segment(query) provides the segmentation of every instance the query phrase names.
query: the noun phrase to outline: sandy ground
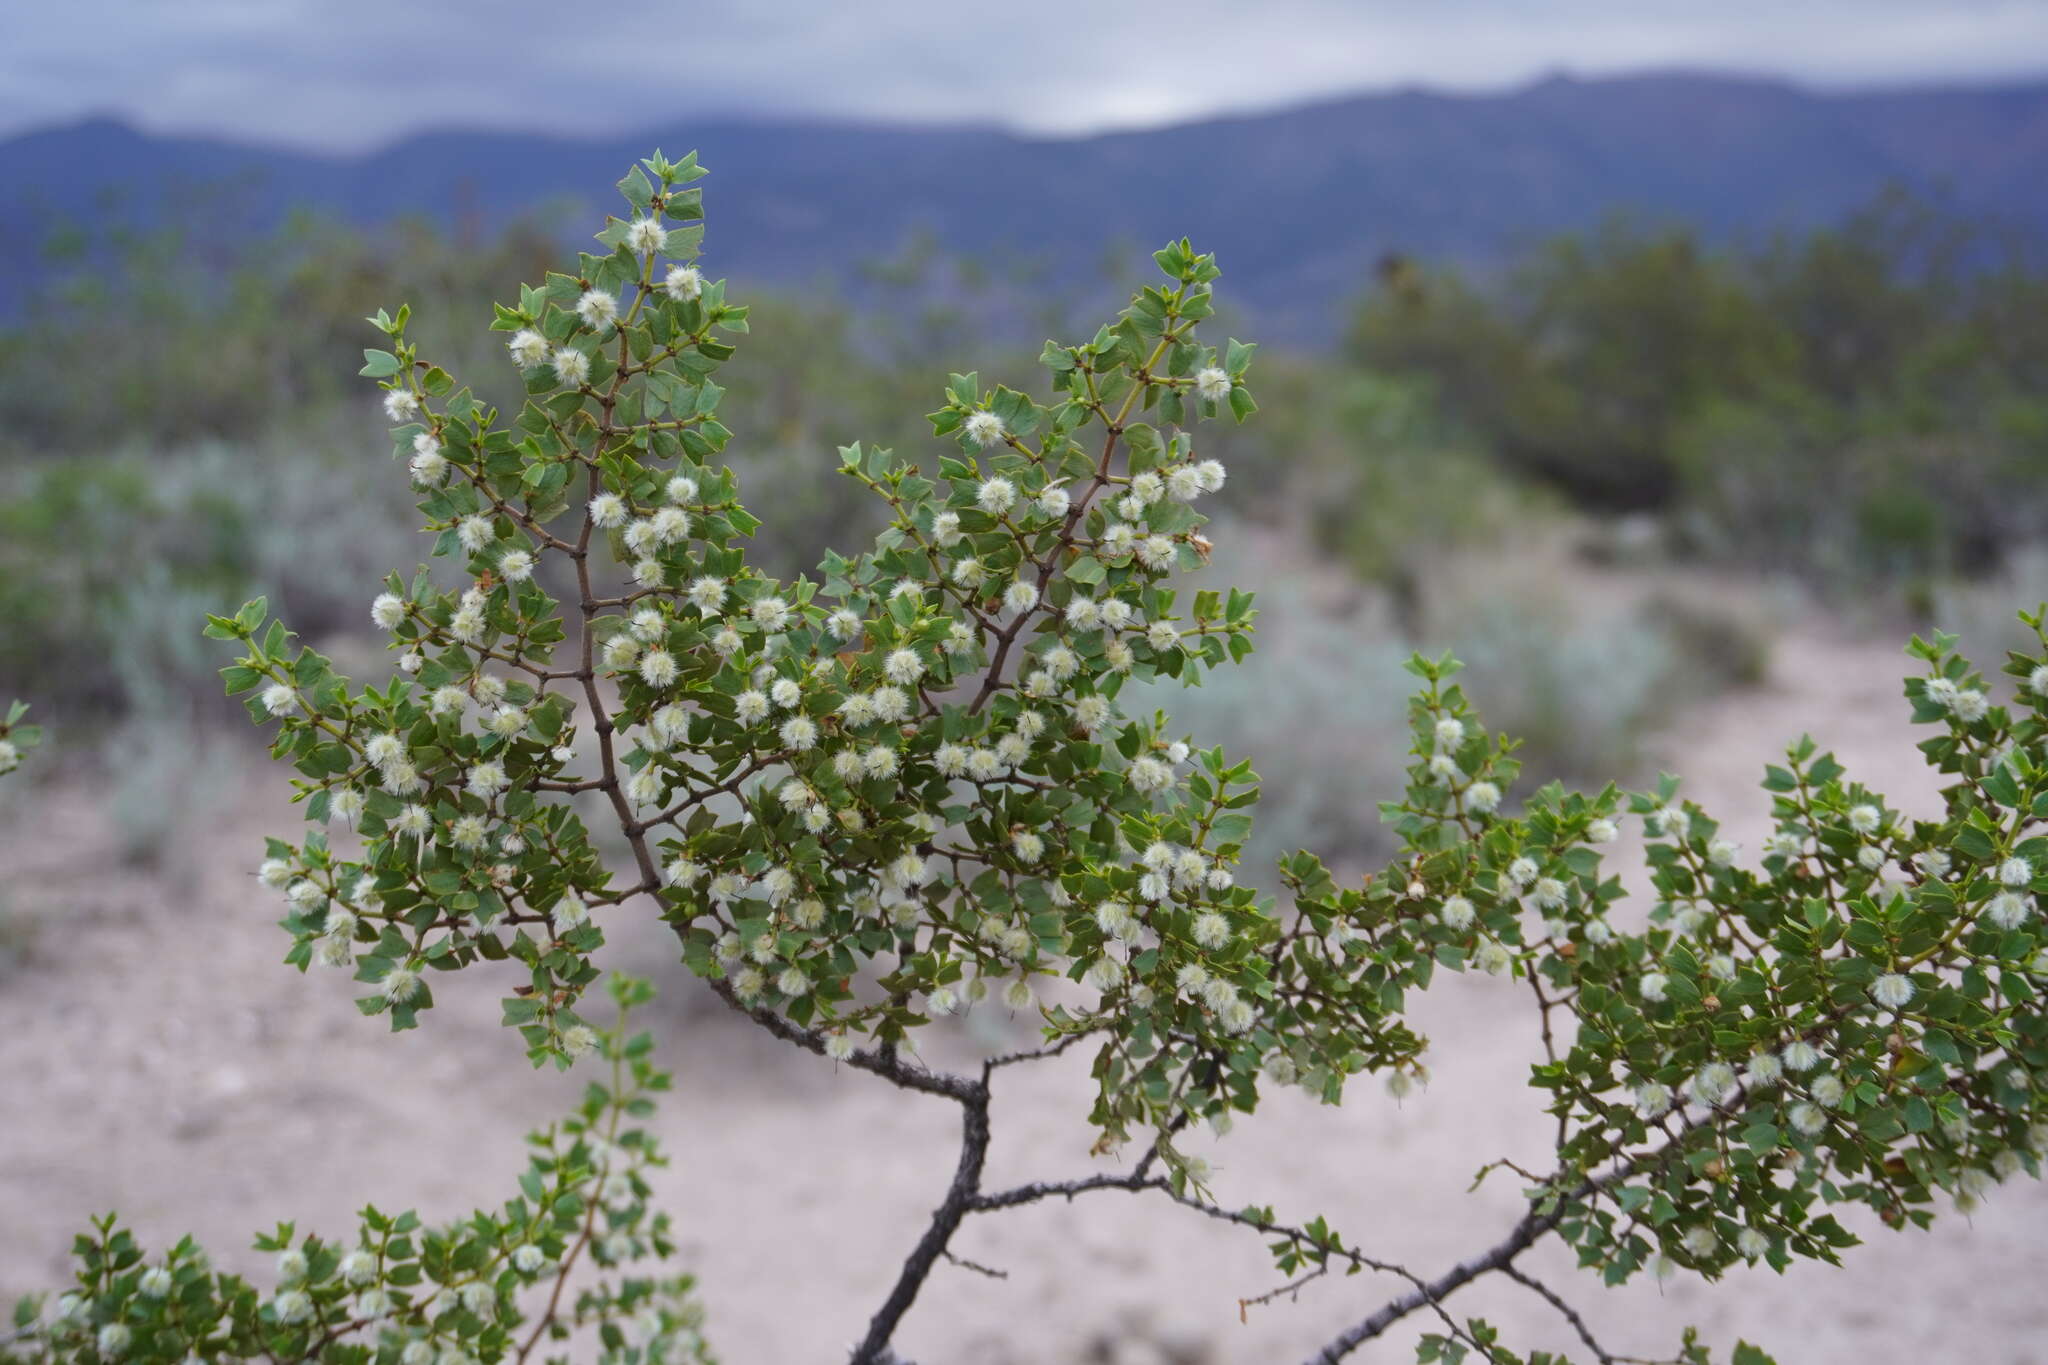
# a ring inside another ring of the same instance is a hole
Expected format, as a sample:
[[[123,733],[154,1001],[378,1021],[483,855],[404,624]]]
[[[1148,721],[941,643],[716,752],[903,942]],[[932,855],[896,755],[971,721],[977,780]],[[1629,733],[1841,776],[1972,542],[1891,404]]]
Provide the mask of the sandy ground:
[[[0,1300],[59,1280],[72,1232],[93,1212],[117,1208],[155,1244],[192,1230],[228,1260],[267,1219],[340,1230],[363,1199],[443,1217],[509,1194],[525,1128],[548,1119],[581,1082],[524,1068],[513,1035],[495,1026],[497,987],[482,968],[450,984],[422,1030],[394,1037],[355,1013],[346,980],[282,970],[274,900],[250,876],[263,832],[293,829],[279,778],[253,759],[238,762],[181,853],[150,871],[123,866],[102,796],[76,781],[15,788],[0,816],[0,899],[18,959],[0,977]],[[721,1010],[648,937],[622,934],[619,963],[659,974],[668,995],[653,1021],[679,1084],[660,1121],[674,1159],[663,1193],[684,1234],[684,1260],[703,1277],[714,1340],[732,1365],[841,1360],[948,1180],[955,1155],[954,1109],[778,1045]],[[1256,1237],[1115,1192],[971,1222],[955,1249],[1008,1279],[941,1266],[898,1341],[923,1363],[1293,1361],[1399,1289],[1389,1280],[1325,1279],[1240,1321],[1239,1300],[1279,1283]],[[1375,1254],[1433,1272],[1497,1239],[1516,1216],[1512,1182],[1465,1193],[1475,1168],[1500,1155],[1541,1161],[1545,1126],[1523,1079],[1536,1044],[1524,994],[1500,982],[1449,979],[1424,1002],[1418,1018],[1434,1039],[1432,1086],[1400,1104],[1362,1083],[1340,1109],[1283,1099],[1225,1139],[1205,1141],[1224,1204],[1268,1203],[1297,1221],[1320,1212]],[[2024,1182],[1999,1192],[1971,1223],[1951,1214],[1931,1234],[1871,1232],[1843,1270],[1740,1271],[1718,1288],[1687,1279],[1605,1292],[1552,1253],[1528,1261],[1579,1302],[1615,1352],[1663,1356],[1691,1322],[1724,1348],[1744,1334],[1791,1362],[2044,1361],[2048,1306],[2037,1293],[2048,1196]],[[1657,751],[1752,850],[1768,825],[1759,769],[1804,727],[1905,809],[1926,809],[1932,793],[1897,696],[1897,644],[1795,636],[1780,642],[1768,683],[1688,713]],[[1002,1078],[989,1184],[1088,1173],[1085,1061]],[[1491,1316],[1518,1347],[1575,1348],[1560,1319],[1526,1291],[1506,1283],[1460,1294],[1456,1309]],[[1024,1032],[997,1012],[968,1021],[956,1051]],[[1361,1360],[1407,1361],[1409,1336],[1360,1353]]]

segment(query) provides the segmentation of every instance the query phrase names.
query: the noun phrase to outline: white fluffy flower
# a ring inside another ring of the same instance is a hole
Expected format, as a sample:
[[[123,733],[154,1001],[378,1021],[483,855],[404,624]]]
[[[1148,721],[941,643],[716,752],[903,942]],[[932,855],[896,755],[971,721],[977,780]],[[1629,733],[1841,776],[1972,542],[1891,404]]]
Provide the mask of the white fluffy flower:
[[[1218,403],[1228,396],[1234,386],[1228,372],[1218,367],[1210,366],[1199,370],[1195,378],[1196,388],[1202,399]]]
[[[416,449],[409,461],[409,469],[414,482],[425,487],[438,486],[446,480],[448,472],[448,463],[437,447]]]
[[[1733,1067],[1724,1062],[1715,1061],[1701,1066],[1691,1079],[1689,1087],[1693,1098],[1700,1103],[1710,1106],[1717,1105],[1733,1093],[1737,1085],[1737,1077]]]
[[[545,362],[549,355],[549,345],[545,337],[535,329],[525,328],[517,331],[506,343],[508,351],[517,366],[522,369],[534,368]]]
[[[1854,806],[1848,813],[1848,823],[1855,832],[1866,835],[1874,833],[1880,829],[1885,821],[1881,807],[1867,803]]]
[[[466,784],[469,791],[487,801],[505,790],[509,784],[509,779],[502,765],[494,761],[482,761],[471,766],[468,771]]]
[[[1490,814],[1497,810],[1502,798],[1501,791],[1497,785],[1489,781],[1476,781],[1467,788],[1463,795],[1466,806],[1475,813]]]
[[[646,651],[640,658],[637,668],[640,678],[650,686],[663,689],[673,684],[678,674],[678,667],[673,656],[666,649],[654,648]]]
[[[1644,1000],[1654,1003],[1663,1001],[1666,997],[1669,979],[1664,973],[1652,971],[1643,974],[1638,983],[1638,992]]]
[[[671,266],[666,272],[663,282],[663,290],[672,299],[681,302],[693,301],[700,296],[702,289],[702,278],[700,270],[693,266]]]
[[[666,781],[658,766],[650,764],[633,774],[626,784],[627,797],[637,806],[647,806],[658,802],[666,792]]]
[[[1870,987],[1870,995],[1880,1005],[1889,1009],[1899,1009],[1908,1004],[1915,994],[1914,984],[1907,976],[1897,973],[1887,973],[1877,978]]]
[[[1512,953],[1506,946],[1496,940],[1488,938],[1481,941],[1473,954],[1473,965],[1491,975],[1499,975],[1509,970],[1513,963]]]
[[[926,666],[914,649],[900,648],[888,654],[884,666],[884,673],[891,682],[907,686],[914,684],[925,674]]]
[[[1173,567],[1178,551],[1171,536],[1145,536],[1137,548],[1139,562],[1156,573],[1162,573]]]
[[[2017,892],[2007,890],[1994,895],[1984,908],[1984,917],[2001,930],[2010,930],[2016,928],[2032,915],[2034,907],[2032,899]]]
[[[1619,837],[1619,828],[1613,820],[1600,816],[1589,822],[1586,831],[1586,840],[1592,844],[1605,844],[1613,842]]]
[[[2024,887],[2032,881],[2034,875],[2031,862],[2026,857],[2014,856],[2002,861],[1997,870],[1998,881],[2003,885],[2012,888]]]
[[[421,984],[418,972],[410,967],[400,965],[392,967],[385,975],[381,984],[381,992],[385,999],[393,1004],[406,1004],[418,995]]]
[[[892,685],[885,685],[874,690],[868,697],[876,718],[884,723],[897,723],[907,719],[910,709],[909,697],[902,690]]]
[[[1192,502],[1203,493],[1201,477],[1197,469],[1190,465],[1177,465],[1166,472],[1166,491],[1169,497],[1178,502]]]
[[[593,288],[585,291],[580,297],[576,305],[577,314],[586,326],[601,330],[610,327],[616,320],[618,308],[617,298],[608,291]]]
[[[627,229],[626,243],[633,252],[641,254],[655,254],[665,249],[668,238],[668,230],[657,217],[649,216],[634,220]]]
[[[1169,766],[1158,758],[1151,755],[1142,755],[1131,763],[1128,771],[1130,784],[1141,793],[1152,794],[1163,790],[1172,784],[1172,772]]]
[[[405,807],[392,819],[391,827],[399,836],[423,840],[432,830],[432,816],[422,805],[412,804]]]
[[[650,519],[656,542],[661,545],[672,545],[687,537],[690,524],[688,514],[680,508],[670,507],[658,510]]]
[[[984,409],[975,411],[966,420],[964,426],[966,435],[977,445],[985,448],[1003,441],[1007,433],[1003,421],[995,414]]]
[[[560,383],[564,385],[582,385],[589,377],[591,365],[589,355],[573,347],[563,346],[555,349],[550,356],[550,364]]]
[[[1110,992],[1124,981],[1126,974],[1125,964],[1106,956],[1095,959],[1088,967],[1083,978],[1086,985],[1099,992]]]
[[[1818,1065],[1821,1060],[1821,1054],[1814,1045],[1804,1040],[1795,1040],[1786,1045],[1782,1051],[1782,1057],[1785,1067],[1794,1072],[1805,1072]]]
[[[1776,1054],[1766,1051],[1753,1056],[1746,1065],[1744,1072],[1745,1083],[1752,1089],[1772,1086],[1782,1080],[1785,1070],[1783,1062]]]
[[[1000,516],[1008,512],[1016,503],[1017,493],[1015,486],[1009,479],[998,476],[984,480],[979,486],[976,493],[976,503],[982,510],[993,516]]]
[[[632,667],[639,656],[643,646],[641,641],[633,635],[622,633],[607,639],[600,653],[606,668],[615,671],[623,671]]]
[[[385,593],[374,598],[371,607],[371,617],[375,625],[382,629],[389,630],[394,628],[405,619],[405,602],[395,594]]]

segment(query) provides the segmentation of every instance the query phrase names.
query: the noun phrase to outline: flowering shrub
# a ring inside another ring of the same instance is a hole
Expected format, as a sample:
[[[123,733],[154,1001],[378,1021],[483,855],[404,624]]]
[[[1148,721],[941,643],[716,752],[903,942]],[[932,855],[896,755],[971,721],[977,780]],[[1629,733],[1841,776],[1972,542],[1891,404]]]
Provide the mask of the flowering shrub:
[[[584,1101],[558,1124],[528,1136],[534,1153],[513,1197],[495,1211],[480,1210],[446,1227],[429,1227],[411,1210],[393,1217],[367,1206],[353,1238],[333,1241],[298,1234],[289,1222],[255,1238],[256,1249],[275,1256],[276,1289],[262,1295],[241,1276],[218,1272],[190,1238],[151,1259],[111,1214],[76,1240],[77,1287],[48,1304],[32,1298],[16,1307],[13,1337],[0,1337],[0,1362],[315,1361],[433,1365],[528,1359],[545,1346],[547,1359],[712,1364],[690,1276],[659,1278],[626,1272],[635,1262],[671,1255],[667,1216],[648,1210],[645,1170],[665,1163],[651,1134],[634,1124],[670,1081],[648,1061],[652,1039],[626,1033],[627,1012],[653,995],[648,983],[613,978],[619,1023],[593,1046],[609,1064],[609,1081],[591,1085]],[[571,1299],[564,1292],[578,1270],[596,1275]],[[572,1340],[583,1345],[575,1357],[553,1349]],[[521,1298],[539,1298],[540,1312],[524,1312]]]
[[[892,1360],[895,1331],[967,1217],[1085,1192],[1150,1193],[1263,1235],[1285,1276],[1388,1272],[1405,1287],[1314,1357],[1333,1362],[1417,1311],[1438,1317],[1421,1358],[1517,1360],[1485,1324],[1453,1317],[1443,1300],[1493,1272],[1531,1285],[1607,1360],[1574,1310],[1514,1264],[1541,1237],[1563,1237],[1604,1280],[1834,1256],[1852,1240],[1825,1206],[1863,1202],[1892,1224],[1926,1223],[1937,1191],[1965,1204],[2042,1158],[2048,1031],[2035,896],[2048,888],[2048,663],[2013,655],[2023,697],[2002,705],[1945,636],[1920,644],[1907,695],[1949,789],[1942,820],[1908,821],[1804,740],[1768,773],[1778,832],[1748,861],[1668,779],[1655,793],[1514,791],[1513,742],[1487,731],[1444,660],[1415,659],[1408,786],[1383,812],[1405,848],[1392,869],[1346,883],[1307,851],[1282,859],[1277,897],[1238,881],[1258,787],[1250,766],[1118,704],[1130,682],[1194,681],[1251,650],[1252,597],[1178,586],[1209,554],[1197,505],[1226,482],[1197,439],[1204,421],[1251,416],[1250,345],[1198,341],[1219,268],[1182,241],[1155,254],[1164,279],[1083,344],[1047,343],[1045,400],[955,373],[930,421],[944,446],[933,466],[854,444],[840,467],[891,513],[872,546],[785,582],[749,566],[742,545],[761,525],[738,501],[714,379],[748,320],[697,267],[700,167],[653,156],[619,185],[633,212],[598,234],[604,248],[498,308],[495,322],[529,395],[517,415],[494,412],[407,340],[408,310],[375,318],[390,347],[365,353],[447,576],[390,577],[368,611],[396,655],[395,677],[358,688],[253,602],[206,628],[243,650],[224,676],[296,771],[312,832],[270,845],[259,876],[281,896],[292,965],[353,971],[363,1012],[410,1029],[457,971],[505,963],[504,1017],[536,1064],[636,1055],[584,1018],[608,919],[658,914],[707,988],[782,1040],[961,1107],[963,1148],[951,1183],[852,1359]],[[1532,1078],[1558,1128],[1545,1169],[1514,1165],[1528,1208],[1500,1242],[1434,1277],[1386,1263],[1321,1220],[1216,1205],[1182,1133],[1253,1112],[1272,1089],[1297,1085],[1333,1104],[1361,1073],[1409,1086],[1424,1044],[1402,1010],[1440,972],[1474,970],[1526,985],[1547,1052]],[[984,1188],[991,1093],[1005,1069],[1091,1048],[1099,1153],[1139,1147],[1135,1162],[1083,1180]],[[403,1360],[424,1327],[409,1298],[343,1309],[340,1288],[259,1302],[238,1286],[230,1353],[289,1328],[293,1358]],[[919,1033],[994,1004],[1042,1019],[1043,1044],[949,1073],[918,1060]],[[133,1249],[102,1228],[72,1318],[120,1326],[136,1300]],[[1655,905],[1631,916],[1602,853],[1630,818],[1646,824]],[[526,1191],[548,1264],[559,1258],[567,1188],[612,1177],[573,1151],[562,1184]],[[491,1362],[516,1353],[455,1283],[457,1350]],[[474,1270],[497,1266],[516,1231],[488,1218],[457,1238]],[[354,1357],[302,1324],[345,1313],[380,1344]],[[516,1259],[491,1288],[501,1307],[524,1281]],[[61,1354],[82,1337],[42,1334],[35,1348]]]

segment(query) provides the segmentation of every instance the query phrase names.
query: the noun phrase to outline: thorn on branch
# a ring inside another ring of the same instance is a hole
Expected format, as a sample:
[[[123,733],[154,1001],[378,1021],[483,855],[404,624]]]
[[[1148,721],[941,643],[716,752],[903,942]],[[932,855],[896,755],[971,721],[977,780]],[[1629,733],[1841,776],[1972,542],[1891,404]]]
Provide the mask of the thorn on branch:
[[[1283,1295],[1294,1301],[1303,1287],[1327,1273],[1327,1264],[1316,1268],[1292,1281],[1258,1296],[1238,1299],[1241,1323],[1248,1323],[1248,1309],[1253,1306],[1262,1306],[1274,1302]]]
[[[1009,1272],[982,1264],[955,1254],[949,1251],[944,1251],[943,1258],[950,1263],[993,1279],[1004,1280],[1009,1279]]]

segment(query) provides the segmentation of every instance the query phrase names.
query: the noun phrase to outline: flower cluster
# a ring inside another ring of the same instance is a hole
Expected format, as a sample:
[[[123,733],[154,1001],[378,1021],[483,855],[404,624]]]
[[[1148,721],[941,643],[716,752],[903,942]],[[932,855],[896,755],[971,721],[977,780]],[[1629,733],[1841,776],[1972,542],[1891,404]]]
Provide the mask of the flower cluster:
[[[631,1268],[674,1252],[666,1215],[649,1210],[646,1171],[665,1162],[652,1136],[637,1124],[670,1081],[648,1061],[651,1039],[625,1033],[625,1012],[652,997],[647,983],[614,978],[620,1025],[595,1038],[592,1048],[609,1061],[611,1076],[561,1122],[529,1137],[534,1152],[513,1199],[445,1226],[428,1226],[412,1211],[390,1217],[369,1206],[353,1239],[336,1242],[299,1234],[290,1223],[255,1238],[256,1249],[273,1257],[275,1286],[265,1292],[241,1276],[220,1271],[190,1238],[152,1257],[109,1215],[76,1240],[77,1287],[51,1299],[24,1299],[14,1314],[14,1334],[0,1341],[0,1362],[18,1365],[271,1361],[388,1361],[396,1365],[485,1365],[526,1358],[537,1344],[576,1343],[578,1358],[619,1365],[635,1362],[712,1363],[702,1331],[704,1314],[688,1276],[657,1278]],[[573,1274],[580,1282],[573,1299],[562,1292]]]

